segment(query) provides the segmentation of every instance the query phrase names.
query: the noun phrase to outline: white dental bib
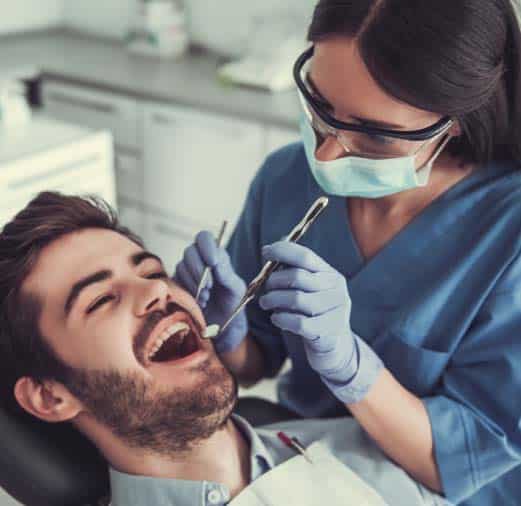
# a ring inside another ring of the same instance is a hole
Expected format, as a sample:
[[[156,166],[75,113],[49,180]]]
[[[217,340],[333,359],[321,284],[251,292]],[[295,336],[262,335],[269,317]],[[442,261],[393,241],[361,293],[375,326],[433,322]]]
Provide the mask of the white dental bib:
[[[326,447],[319,442],[315,442],[305,450],[313,462],[309,462],[301,455],[296,456],[272,469],[253,482],[229,503],[230,506],[286,506],[290,505],[309,506],[388,506],[379,494],[346,466],[336,459]]]

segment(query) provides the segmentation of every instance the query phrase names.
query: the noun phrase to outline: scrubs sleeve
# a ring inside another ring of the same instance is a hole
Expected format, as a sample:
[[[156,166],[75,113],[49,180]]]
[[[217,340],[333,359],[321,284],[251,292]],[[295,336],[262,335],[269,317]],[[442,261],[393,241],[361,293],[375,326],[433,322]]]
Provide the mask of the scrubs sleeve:
[[[269,162],[269,158],[255,178],[250,187],[245,205],[238,223],[231,237],[227,247],[233,265],[238,275],[248,284],[256,276],[262,267],[261,247],[261,234],[264,193],[263,176]],[[269,378],[277,375],[287,357],[287,351],[280,331],[271,323],[270,314],[259,307],[257,298],[248,304],[246,309],[249,325],[250,335],[259,345],[264,355],[266,367],[265,373]]]
[[[521,269],[519,265],[504,277],[497,290],[490,294],[472,324],[469,331],[453,355],[436,396],[423,400],[429,415],[432,428],[435,454],[446,498],[455,504],[469,497],[485,485],[521,464],[521,337]]]

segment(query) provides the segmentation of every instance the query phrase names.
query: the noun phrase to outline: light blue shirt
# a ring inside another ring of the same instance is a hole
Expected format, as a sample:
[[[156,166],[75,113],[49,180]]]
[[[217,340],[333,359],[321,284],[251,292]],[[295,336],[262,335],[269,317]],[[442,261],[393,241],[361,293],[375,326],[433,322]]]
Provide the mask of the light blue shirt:
[[[228,489],[223,485],[207,481],[196,481],[138,476],[119,472],[110,466],[111,506],[221,506],[228,503],[230,496]],[[233,420],[250,445],[250,451],[251,481],[255,480],[267,471],[275,466],[274,461],[264,443],[249,424],[241,417],[233,415]]]
[[[233,415],[233,420],[250,445],[251,481],[255,480],[265,473],[295,455],[294,451],[288,448],[279,440],[277,434],[281,429],[291,437],[297,437],[305,447],[316,441],[321,441],[336,457],[381,494],[391,506],[441,506],[445,504],[443,500],[414,481],[401,469],[388,460],[352,418],[340,418],[332,420],[303,420],[280,423],[275,425],[257,429],[253,429],[248,422],[237,415]],[[224,485],[207,481],[194,481],[130,475],[110,468],[111,506],[223,506],[230,501],[230,492]],[[299,483],[287,484],[297,487]],[[226,456],[216,455],[216,459]]]
[[[330,205],[300,241],[345,276],[352,302],[351,324],[353,331],[369,344],[400,383],[424,402],[432,425],[435,453],[445,493],[451,501],[469,506],[521,505],[521,170],[512,163],[492,163],[466,177],[432,202],[370,260],[365,260],[350,228],[346,198],[330,197]],[[301,144],[294,144],[277,151],[268,158],[253,182],[241,217],[228,246],[236,271],[248,283],[262,267],[261,247],[285,237],[322,192],[312,176]],[[279,331],[270,321],[270,313],[262,311],[255,299],[247,308],[251,333],[264,351],[270,375],[276,375],[287,358],[291,360],[292,369],[279,379],[278,392],[281,403],[306,417],[333,416],[346,410],[328,390],[320,378],[309,366],[301,339]]]

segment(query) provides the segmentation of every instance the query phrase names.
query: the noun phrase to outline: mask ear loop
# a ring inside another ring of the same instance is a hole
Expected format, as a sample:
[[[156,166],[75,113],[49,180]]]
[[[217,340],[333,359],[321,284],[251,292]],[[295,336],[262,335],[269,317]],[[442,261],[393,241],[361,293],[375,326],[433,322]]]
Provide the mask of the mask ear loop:
[[[432,165],[442,152],[448,143],[453,137],[450,133],[446,133],[444,138],[435,151],[423,165],[416,170],[417,173],[427,166]],[[416,153],[415,158],[421,150],[421,149]]]

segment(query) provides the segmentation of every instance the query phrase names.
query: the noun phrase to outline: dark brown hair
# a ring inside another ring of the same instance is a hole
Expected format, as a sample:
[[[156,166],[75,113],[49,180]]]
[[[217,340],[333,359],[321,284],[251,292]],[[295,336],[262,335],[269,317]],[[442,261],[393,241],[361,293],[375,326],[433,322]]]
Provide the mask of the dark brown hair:
[[[70,370],[67,365],[61,362],[41,334],[38,325],[42,305],[35,297],[20,293],[22,284],[30,273],[43,249],[52,242],[67,234],[87,228],[98,228],[111,230],[121,234],[143,247],[141,239],[125,227],[121,226],[113,209],[104,200],[91,196],[87,197],[69,196],[54,192],[43,192],[36,197],[5,226],[0,234],[0,401],[5,408],[20,415],[22,411],[14,397],[13,388],[19,378],[29,376],[40,382],[46,379],[52,379],[66,384]]]
[[[512,0],[320,0],[315,9],[308,35],[309,41],[316,42],[332,36],[343,36],[357,39],[361,55],[372,76],[379,85],[391,95],[418,108],[453,117],[460,121],[463,135],[449,142],[448,150],[465,161],[485,164],[491,160],[507,159],[521,164],[521,31]]]

